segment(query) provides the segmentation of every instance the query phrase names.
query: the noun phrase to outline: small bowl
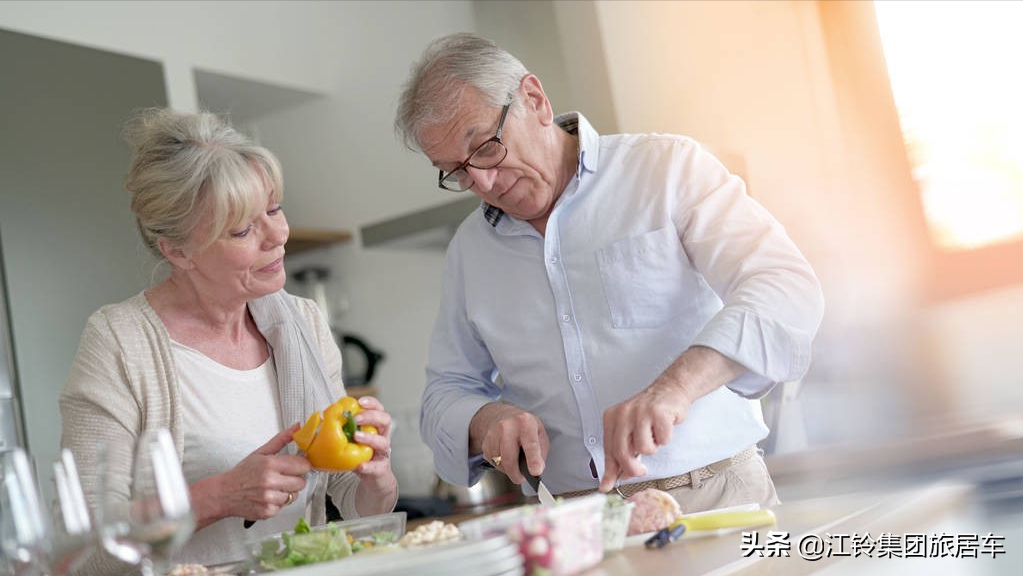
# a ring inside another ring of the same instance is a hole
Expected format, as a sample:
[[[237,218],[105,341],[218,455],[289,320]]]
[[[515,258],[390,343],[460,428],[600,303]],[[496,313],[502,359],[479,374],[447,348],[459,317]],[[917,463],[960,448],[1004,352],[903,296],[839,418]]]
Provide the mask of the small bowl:
[[[397,542],[405,532],[407,513],[403,511],[365,517],[348,521],[334,522],[310,528],[311,533],[329,530],[328,526],[332,524],[341,529],[349,536],[356,540],[372,537],[374,533],[385,532],[393,533],[395,537],[394,545],[397,549]],[[293,531],[279,533],[250,542],[249,548],[253,565],[260,566],[260,558],[264,553],[282,552],[285,547],[283,534],[293,534]],[[365,554],[360,552],[356,554]]]
[[[596,493],[590,495],[564,500],[553,506],[526,505],[494,513],[460,523],[459,527],[469,541],[480,540],[499,535],[506,536],[518,545],[520,554],[523,559],[525,576],[571,576],[598,564],[603,559],[602,518],[606,494]]]

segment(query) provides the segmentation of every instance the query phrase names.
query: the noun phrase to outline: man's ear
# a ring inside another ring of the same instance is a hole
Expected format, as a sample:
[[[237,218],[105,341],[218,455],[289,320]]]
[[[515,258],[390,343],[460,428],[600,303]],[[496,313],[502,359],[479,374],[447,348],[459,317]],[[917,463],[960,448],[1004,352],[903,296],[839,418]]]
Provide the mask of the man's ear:
[[[194,264],[183,248],[179,247],[162,237],[157,239],[157,245],[160,251],[168,262],[174,266],[186,270],[194,268]]]
[[[523,102],[527,112],[537,117],[544,126],[549,125],[553,123],[554,114],[553,109],[543,89],[539,78],[532,74],[527,74],[521,81],[520,88],[523,98]]]

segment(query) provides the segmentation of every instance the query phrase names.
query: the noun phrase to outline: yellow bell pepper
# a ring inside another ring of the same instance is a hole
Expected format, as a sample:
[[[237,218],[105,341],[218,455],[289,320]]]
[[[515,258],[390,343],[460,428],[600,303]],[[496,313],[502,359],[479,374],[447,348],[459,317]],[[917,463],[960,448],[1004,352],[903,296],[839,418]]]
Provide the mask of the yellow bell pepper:
[[[374,454],[372,447],[355,442],[354,435],[355,431],[377,434],[378,430],[372,425],[359,426],[355,422],[355,415],[363,411],[355,398],[345,396],[321,412],[312,413],[302,428],[295,433],[292,437],[296,444],[306,455],[312,465],[317,469],[336,471],[350,471],[372,458]]]

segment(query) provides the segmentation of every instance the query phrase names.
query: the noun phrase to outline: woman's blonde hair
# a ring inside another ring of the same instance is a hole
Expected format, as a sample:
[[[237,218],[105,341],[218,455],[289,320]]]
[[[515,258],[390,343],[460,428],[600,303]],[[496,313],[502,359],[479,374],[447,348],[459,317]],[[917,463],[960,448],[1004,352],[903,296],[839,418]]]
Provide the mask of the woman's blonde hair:
[[[268,201],[279,202],[283,194],[283,179],[279,161],[271,152],[237,131],[227,122],[211,112],[185,113],[165,108],[148,108],[140,111],[125,125],[123,137],[132,146],[133,156],[125,187],[131,195],[131,206],[140,232],[149,250],[159,258],[164,258],[156,242],[162,237],[175,246],[183,246],[194,240],[198,249],[208,246],[228,230],[240,226]],[[193,237],[202,215],[208,211],[212,216],[212,226],[207,230],[199,231],[203,236]],[[269,187],[270,199],[265,195]]]

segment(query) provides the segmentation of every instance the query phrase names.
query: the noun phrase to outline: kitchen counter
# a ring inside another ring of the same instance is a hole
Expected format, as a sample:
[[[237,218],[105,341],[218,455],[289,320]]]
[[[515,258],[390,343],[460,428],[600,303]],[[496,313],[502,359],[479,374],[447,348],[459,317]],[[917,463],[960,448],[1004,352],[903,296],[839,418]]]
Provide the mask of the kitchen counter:
[[[968,484],[944,482],[895,490],[877,490],[790,501],[773,508],[777,521],[775,525],[756,529],[756,541],[745,543],[742,529],[690,533],[661,549],[646,549],[643,545],[644,536],[630,538],[623,550],[611,553],[598,565],[582,572],[579,576],[609,576],[656,575],[699,576],[728,574],[793,576],[818,573],[825,569],[829,575],[869,573],[873,576],[919,573],[920,567],[937,563],[959,563],[957,574],[980,575],[1009,574],[994,569],[1008,569],[1021,556],[1018,542],[1003,542],[1010,557],[1003,554],[994,559],[983,555],[977,558],[894,558],[878,557],[875,549],[870,556],[852,557],[849,537],[867,535],[876,540],[883,532],[902,537],[907,534],[986,534],[991,530],[978,524],[976,490]],[[808,561],[800,556],[797,545],[805,537],[831,545],[832,555]],[[409,523],[409,528],[437,519],[456,524],[479,514],[466,514],[450,517],[418,519]],[[782,556],[780,546],[766,546],[772,534],[774,541],[789,542],[788,556]]]
[[[767,463],[784,504],[774,507],[777,524],[755,531],[760,547],[771,537],[788,542],[787,556],[743,544],[742,530],[709,534],[691,533],[660,550],[647,550],[635,536],[624,550],[607,555],[602,562],[578,576],[622,576],[643,575],[716,576],[726,574],[796,576],[802,574],[893,576],[924,574],[931,576],[1018,576],[1023,573],[1023,418],[1011,418],[973,426],[949,427],[936,433],[890,439],[880,443],[822,447],[814,450],[768,457]],[[923,557],[878,557],[876,546],[869,555],[844,555],[853,535],[862,539],[867,533],[875,543],[884,533],[890,545],[896,537],[901,545],[912,538],[933,536]],[[980,541],[990,534],[1005,553],[975,553],[972,558],[946,546],[949,540]],[[799,542],[815,540],[840,547],[816,560],[805,559],[798,553]],[[437,519],[455,524],[480,515],[469,513],[437,518],[422,518],[408,522],[408,530]]]
[[[871,490],[791,500],[775,507],[776,524],[752,530],[736,529],[688,533],[661,549],[647,549],[643,544],[646,534],[628,538],[624,549],[607,554],[600,563],[573,576],[718,576],[728,574],[751,576],[799,576],[804,574],[894,576],[925,574],[929,576],[1017,576],[1023,572],[1020,528],[1023,524],[1023,510],[1002,514],[1003,524],[994,523],[983,507],[990,506],[992,490],[982,484],[942,481],[899,488],[880,485]],[[450,563],[480,562],[474,556],[451,549],[427,547],[405,556],[366,556],[278,571],[281,576],[397,575],[404,574],[443,576],[477,571],[460,571]],[[471,543],[473,553],[490,558],[496,553],[492,543],[515,556],[514,545],[501,538]],[[408,529],[435,519],[457,524],[473,515],[466,515],[411,520]],[[1004,500],[995,499],[997,508],[1013,508],[1008,503],[1020,501],[1014,493]],[[801,543],[816,543],[820,545],[810,558]],[[851,544],[868,540],[872,546]],[[960,552],[969,550],[972,537],[972,555]],[[910,546],[923,540],[923,547]]]
[[[954,426],[948,425],[942,429],[899,438],[888,438],[872,442],[861,441],[847,444],[834,444],[796,452],[770,455],[765,460],[775,484],[780,487],[799,484],[815,486],[825,492],[835,490],[837,484],[848,486],[870,482],[875,483],[907,478],[918,479],[954,476],[968,470],[1017,461],[1023,457],[1023,417],[1013,417],[978,424]]]
[[[1023,419],[1013,418],[971,427],[951,427],[939,433],[896,439],[874,445],[835,446],[809,451],[768,457],[767,462],[784,503],[774,508],[778,523],[755,531],[762,546],[771,534],[783,534],[790,547],[787,557],[743,545],[742,530],[709,534],[691,533],[660,550],[648,550],[634,537],[623,551],[613,553],[580,576],[680,575],[693,576],[730,574],[786,576],[804,574],[895,576],[911,574],[978,576],[1020,576],[1023,566]],[[980,539],[991,534],[1005,553],[957,557],[939,537],[924,557],[877,557],[877,550],[856,557],[843,555],[840,549],[815,561],[802,558],[796,547],[809,534],[825,544],[848,544],[852,534],[862,538],[867,533],[875,542],[884,532],[903,541],[914,535],[946,535],[948,539]],[[456,524],[480,514],[466,514],[409,521],[409,528],[437,519]]]
[[[661,549],[646,549],[637,538],[631,538],[626,548],[605,558],[598,566],[582,573],[583,576],[615,576],[661,574],[684,576],[730,574],[791,576],[816,573],[826,569],[828,574],[861,574],[869,570],[870,575],[919,573],[920,563],[932,561],[924,558],[890,558],[841,556],[852,549],[848,539],[837,535],[860,536],[869,533],[873,539],[885,532],[901,536],[908,533],[929,534],[946,530],[949,519],[962,519],[972,507],[972,490],[966,485],[946,484],[891,493],[858,493],[790,502],[774,507],[777,524],[757,529],[756,541],[744,543],[743,530],[719,531],[713,534],[690,533]],[[799,555],[798,544],[808,534],[808,540],[833,544],[833,555],[808,561]],[[963,568],[972,569],[982,565],[1004,560],[1004,556],[997,560],[956,558],[933,559],[948,562],[966,562]],[[788,556],[782,556],[782,546],[771,546],[769,533],[778,535],[776,541],[789,543]],[[956,573],[979,574],[983,572],[966,571]],[[973,530],[960,523],[967,532]]]

